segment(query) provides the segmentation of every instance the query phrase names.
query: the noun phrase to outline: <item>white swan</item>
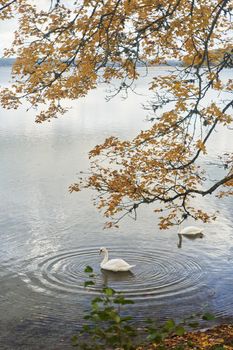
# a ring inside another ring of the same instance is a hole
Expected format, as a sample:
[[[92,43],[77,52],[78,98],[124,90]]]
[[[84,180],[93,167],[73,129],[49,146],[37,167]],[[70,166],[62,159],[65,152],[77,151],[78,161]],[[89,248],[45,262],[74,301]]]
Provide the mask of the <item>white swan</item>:
[[[184,237],[191,240],[194,240],[198,238],[203,238],[204,236],[203,231],[204,229],[199,227],[193,226],[188,226],[182,229],[181,228],[181,224],[179,221],[178,236],[179,241],[177,245],[179,249],[180,248],[182,247],[182,237]]]
[[[179,223],[178,235],[180,235],[180,234],[187,237],[190,236],[190,237],[193,236],[199,235],[200,239],[201,238],[204,236],[203,231],[204,229],[199,227],[193,226],[188,226],[182,229],[181,228],[181,224]]]
[[[128,271],[133,267],[137,265],[130,265],[125,261],[122,259],[112,259],[108,260],[108,250],[105,248],[100,248],[99,254],[104,254],[104,258],[100,265],[101,268],[107,270],[116,272],[121,271]]]

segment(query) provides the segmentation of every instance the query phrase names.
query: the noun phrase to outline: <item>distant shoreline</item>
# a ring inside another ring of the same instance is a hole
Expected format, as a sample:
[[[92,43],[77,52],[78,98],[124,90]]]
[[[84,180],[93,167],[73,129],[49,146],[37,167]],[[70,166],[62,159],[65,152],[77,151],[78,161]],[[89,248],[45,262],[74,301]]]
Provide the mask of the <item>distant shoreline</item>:
[[[145,63],[147,64],[139,63],[137,65],[138,68],[142,68],[161,67],[185,67],[185,64],[181,61],[174,59],[168,59],[163,63],[152,65],[148,62]],[[17,58],[0,58],[0,67],[9,67],[13,65],[15,63],[16,59]],[[110,63],[105,66],[111,66],[111,63]],[[225,67],[228,68],[233,68],[232,66],[230,67]],[[202,65],[205,66],[205,65],[206,64]]]
[[[0,66],[12,66],[16,60],[16,58],[0,58]]]
[[[167,60],[167,61],[161,64],[155,65],[151,65],[148,63],[147,67],[154,67],[167,66],[165,67],[173,66],[173,67],[177,66],[181,66],[183,65],[181,61],[175,60]],[[17,58],[0,58],[0,67],[7,66],[11,66],[15,63],[16,59]],[[137,66],[138,67],[145,67],[145,65],[139,63]]]

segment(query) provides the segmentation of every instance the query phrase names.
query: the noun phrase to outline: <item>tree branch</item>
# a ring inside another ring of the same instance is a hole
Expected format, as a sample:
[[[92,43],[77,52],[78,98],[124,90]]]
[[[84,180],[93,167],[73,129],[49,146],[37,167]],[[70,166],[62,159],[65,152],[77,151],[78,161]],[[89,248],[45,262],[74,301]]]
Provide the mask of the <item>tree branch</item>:
[[[1,11],[8,7],[12,4],[16,2],[17,2],[17,0],[13,0],[3,6],[1,8],[0,6],[0,11]]]

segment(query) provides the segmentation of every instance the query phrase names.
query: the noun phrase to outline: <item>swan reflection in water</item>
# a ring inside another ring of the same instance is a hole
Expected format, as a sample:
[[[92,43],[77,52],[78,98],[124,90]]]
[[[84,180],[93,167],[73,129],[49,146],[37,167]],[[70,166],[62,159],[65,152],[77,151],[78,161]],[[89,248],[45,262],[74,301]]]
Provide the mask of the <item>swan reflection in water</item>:
[[[178,248],[182,248],[182,241],[183,237],[188,239],[191,240],[195,240],[201,238],[205,237],[203,236],[205,235],[201,232],[196,233],[188,234],[182,233],[184,234],[178,233],[178,242],[177,246]]]
[[[104,286],[107,287],[109,283],[113,283],[118,282],[116,283],[123,282],[130,282],[130,284],[132,284],[135,277],[134,273],[133,273],[130,271],[119,272],[115,273],[116,272],[101,269],[102,277]]]

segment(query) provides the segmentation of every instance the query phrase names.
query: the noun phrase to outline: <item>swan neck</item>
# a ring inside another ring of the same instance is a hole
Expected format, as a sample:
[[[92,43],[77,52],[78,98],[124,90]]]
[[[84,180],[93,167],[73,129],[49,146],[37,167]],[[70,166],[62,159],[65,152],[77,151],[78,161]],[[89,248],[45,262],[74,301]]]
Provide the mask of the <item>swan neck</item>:
[[[106,251],[108,250],[104,251],[104,257],[102,263],[103,264],[105,264],[108,260],[108,251]]]
[[[182,234],[179,234],[178,232],[178,237],[179,241],[177,245],[179,249],[180,248],[182,247]]]

